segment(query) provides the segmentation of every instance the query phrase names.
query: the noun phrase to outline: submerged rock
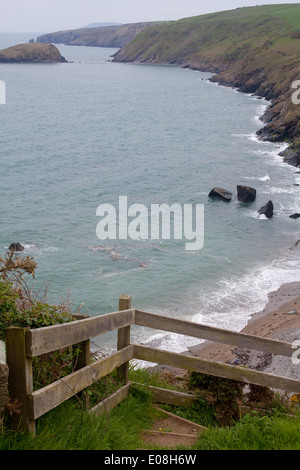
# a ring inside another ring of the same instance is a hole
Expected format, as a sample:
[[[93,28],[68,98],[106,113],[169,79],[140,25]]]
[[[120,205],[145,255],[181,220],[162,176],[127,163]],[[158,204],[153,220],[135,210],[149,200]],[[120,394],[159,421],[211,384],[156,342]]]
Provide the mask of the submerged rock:
[[[224,189],[215,187],[215,188],[212,189],[208,196],[212,198],[219,198],[226,201],[231,201],[232,197],[232,193]]]
[[[272,201],[269,201],[268,203],[263,206],[263,207],[258,210],[258,212],[260,215],[264,215],[268,218],[274,217],[273,216],[273,211],[274,209]]]
[[[300,214],[298,213],[296,213],[289,216],[289,217],[293,219],[298,219],[300,216]]]
[[[256,198],[256,190],[253,188],[246,186],[239,185],[237,186],[238,200],[241,202],[251,202],[255,200]]]

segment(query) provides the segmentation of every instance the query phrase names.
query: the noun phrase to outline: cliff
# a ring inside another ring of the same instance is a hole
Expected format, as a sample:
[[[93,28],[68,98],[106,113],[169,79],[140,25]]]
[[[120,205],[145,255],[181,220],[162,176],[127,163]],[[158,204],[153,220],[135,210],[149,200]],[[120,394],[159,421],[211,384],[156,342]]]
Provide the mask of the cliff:
[[[47,44],[27,43],[10,47],[6,49],[0,50],[0,63],[47,63],[68,62],[61,55],[57,48],[51,44]]]
[[[37,38],[37,42],[42,43],[48,43],[72,45],[83,46],[108,47],[118,48],[122,47],[134,39],[136,35],[142,31],[143,29],[157,23],[142,22],[144,23],[137,23],[121,25],[107,26],[89,28],[83,28],[72,30],[61,31],[43,35]]]
[[[273,101],[263,118],[265,127],[257,133],[260,139],[282,142],[289,142],[290,146],[284,155],[286,161],[295,166],[300,165],[300,152],[298,148],[300,141],[300,106],[292,103],[292,83],[300,78],[300,4],[288,4],[286,5],[270,5],[244,8],[218,13],[199,16],[151,26],[139,33],[133,40],[118,51],[113,60],[117,62],[126,62],[176,64],[182,67],[215,73],[212,80],[226,86],[233,86],[244,92],[255,94]]]

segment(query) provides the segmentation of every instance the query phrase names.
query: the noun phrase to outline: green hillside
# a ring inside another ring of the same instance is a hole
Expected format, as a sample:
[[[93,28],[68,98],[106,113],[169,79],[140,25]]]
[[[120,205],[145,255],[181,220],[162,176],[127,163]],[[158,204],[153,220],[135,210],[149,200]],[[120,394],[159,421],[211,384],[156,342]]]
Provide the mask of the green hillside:
[[[116,54],[114,60],[124,62],[175,64],[183,67],[216,73],[214,80],[222,84],[236,87],[245,92],[255,93],[273,101],[272,107],[266,115],[267,125],[260,133],[261,138],[277,141],[289,141],[293,143],[300,141],[300,105],[292,104],[292,83],[296,80],[300,80],[300,4],[284,4],[250,7],[193,17],[151,26],[142,31]],[[300,155],[294,155],[297,148],[294,144],[289,162],[295,165],[300,165]]]

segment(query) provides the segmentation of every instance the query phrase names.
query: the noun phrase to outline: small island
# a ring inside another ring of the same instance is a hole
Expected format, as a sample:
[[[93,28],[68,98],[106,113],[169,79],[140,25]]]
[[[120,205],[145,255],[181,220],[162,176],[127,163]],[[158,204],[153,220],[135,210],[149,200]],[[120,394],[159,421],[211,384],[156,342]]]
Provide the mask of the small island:
[[[24,43],[1,50],[0,51],[0,63],[67,63],[66,59],[62,56],[56,46],[52,44],[30,43]]]

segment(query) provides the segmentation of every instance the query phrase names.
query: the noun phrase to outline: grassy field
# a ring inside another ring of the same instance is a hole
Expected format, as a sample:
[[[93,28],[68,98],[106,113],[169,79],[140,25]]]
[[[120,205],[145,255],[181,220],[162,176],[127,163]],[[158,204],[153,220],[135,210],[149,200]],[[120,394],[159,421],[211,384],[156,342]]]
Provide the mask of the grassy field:
[[[203,15],[180,20],[190,22],[198,20],[202,22],[209,21],[217,21],[221,19],[229,22],[242,20],[244,22],[251,22],[255,19],[258,19],[267,16],[277,17],[285,20],[294,25],[297,30],[299,27],[300,15],[299,4],[293,3],[289,4],[262,5],[254,7],[243,7],[223,12],[220,12]]]
[[[191,63],[193,65],[219,70],[227,68],[231,60],[235,62],[240,58],[246,59],[245,55],[251,51],[253,58],[260,55],[266,56],[265,52],[275,50],[280,54],[280,45],[277,41],[284,38],[285,54],[289,52],[286,47],[291,45],[291,53],[299,58],[299,39],[292,36],[300,29],[300,4],[290,4],[288,5],[272,5],[242,8],[234,10],[193,17],[151,26],[144,30],[118,53],[116,57],[125,58],[132,60],[170,63],[175,62],[181,64]]]

